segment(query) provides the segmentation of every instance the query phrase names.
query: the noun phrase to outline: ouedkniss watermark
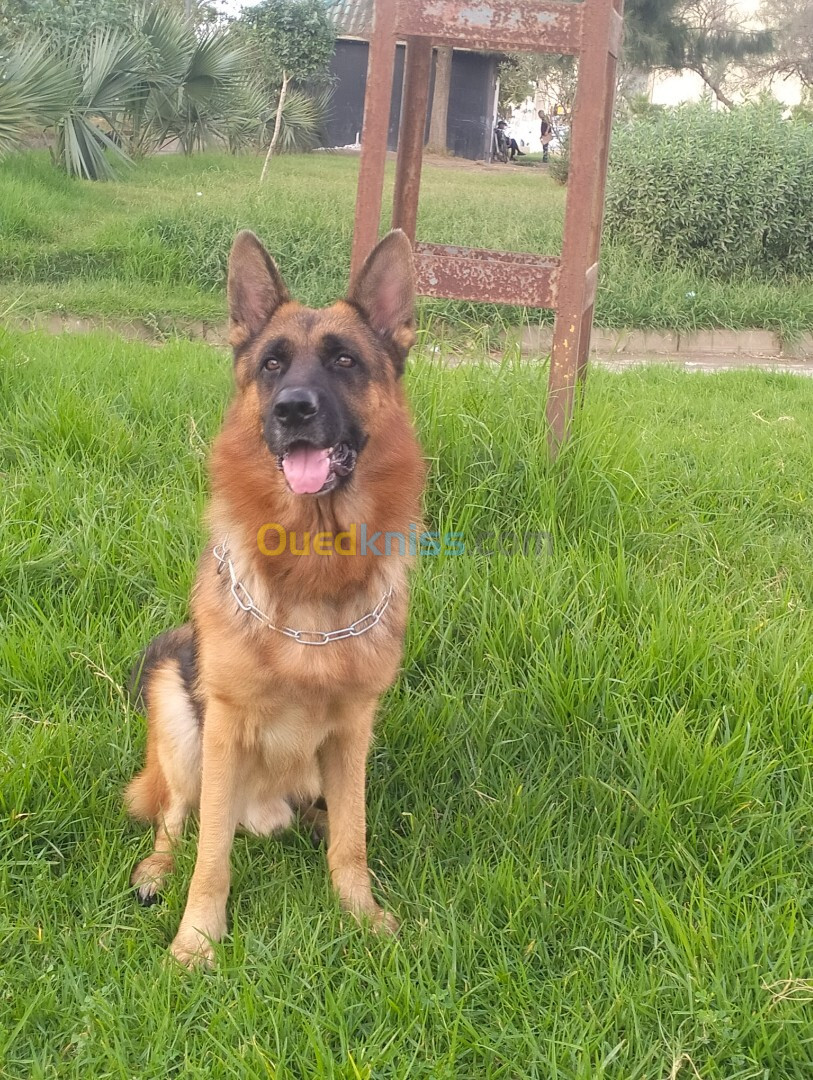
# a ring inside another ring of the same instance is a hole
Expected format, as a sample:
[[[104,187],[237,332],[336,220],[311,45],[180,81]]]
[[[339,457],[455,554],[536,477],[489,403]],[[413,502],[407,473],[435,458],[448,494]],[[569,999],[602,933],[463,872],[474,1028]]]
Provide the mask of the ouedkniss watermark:
[[[394,555],[428,557],[475,555],[500,556],[550,554],[553,546],[552,535],[546,531],[485,530],[468,532],[458,531],[443,532],[427,530],[413,523],[407,532],[399,531],[386,532],[369,529],[366,523],[351,524],[347,530],[335,533],[325,531],[313,533],[288,531],[282,525],[272,522],[262,525],[257,534],[258,548],[263,555],[271,558],[285,554],[327,556],[339,555],[388,556]]]

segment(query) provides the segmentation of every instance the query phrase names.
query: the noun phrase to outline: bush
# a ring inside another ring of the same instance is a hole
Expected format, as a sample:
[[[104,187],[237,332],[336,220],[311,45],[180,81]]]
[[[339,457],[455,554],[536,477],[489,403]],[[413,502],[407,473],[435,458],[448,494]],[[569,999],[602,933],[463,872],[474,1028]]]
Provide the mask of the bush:
[[[634,122],[614,133],[605,217],[607,238],[624,244],[651,258],[675,260],[716,276],[745,271],[767,276],[777,272],[813,275],[813,126],[782,120],[777,106],[743,106],[726,113],[713,112],[702,106],[683,107],[648,121]]]
[[[549,176],[561,185],[566,185],[569,177],[570,161],[570,135],[569,132],[561,138],[561,145],[557,153],[552,154],[549,159]]]

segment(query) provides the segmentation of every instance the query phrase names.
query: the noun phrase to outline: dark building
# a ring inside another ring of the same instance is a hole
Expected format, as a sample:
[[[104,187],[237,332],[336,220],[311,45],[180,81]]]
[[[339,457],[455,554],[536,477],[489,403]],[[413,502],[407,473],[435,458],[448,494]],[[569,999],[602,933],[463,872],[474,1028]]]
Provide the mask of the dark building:
[[[361,134],[368,54],[367,36],[372,22],[373,0],[329,0],[328,6],[339,33],[330,72],[334,80],[334,94],[327,129],[327,146],[344,146],[356,143]],[[453,50],[447,129],[447,148],[457,156],[473,159],[489,158],[496,103],[498,55],[463,50]],[[391,104],[388,145],[391,150],[396,150],[400,110],[405,47],[400,43],[397,48]],[[429,113],[434,88],[433,71]]]

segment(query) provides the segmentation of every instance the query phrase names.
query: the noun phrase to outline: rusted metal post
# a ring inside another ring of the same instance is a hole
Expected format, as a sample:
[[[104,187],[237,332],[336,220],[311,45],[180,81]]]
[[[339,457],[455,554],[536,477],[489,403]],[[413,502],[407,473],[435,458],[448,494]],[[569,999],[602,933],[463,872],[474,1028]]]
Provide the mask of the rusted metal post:
[[[621,28],[620,23],[623,0],[614,0],[614,7],[618,20],[616,36],[612,24],[610,48],[606,60],[606,76],[603,121],[599,158],[599,166],[593,199],[588,255],[589,270],[587,280],[582,332],[580,336],[577,377],[583,388],[588,363],[598,275],[598,268],[604,207],[604,201],[616,83],[617,56],[620,46]]]
[[[614,86],[615,56],[620,13],[611,0],[584,0],[582,34],[576,100],[572,119],[569,179],[547,405],[550,445],[554,455],[568,433],[580,368],[583,372],[588,348],[598,268],[597,261],[603,200],[603,186],[609,143]]]
[[[402,228],[411,241],[415,241],[424,140],[432,63],[432,41],[428,38],[409,37],[407,41],[399,133],[392,222],[393,228]]]
[[[362,145],[357,194],[354,237],[351,259],[351,279],[355,277],[378,238],[385,167],[396,42],[396,0],[377,0],[374,7],[373,26],[370,42],[362,131]]]

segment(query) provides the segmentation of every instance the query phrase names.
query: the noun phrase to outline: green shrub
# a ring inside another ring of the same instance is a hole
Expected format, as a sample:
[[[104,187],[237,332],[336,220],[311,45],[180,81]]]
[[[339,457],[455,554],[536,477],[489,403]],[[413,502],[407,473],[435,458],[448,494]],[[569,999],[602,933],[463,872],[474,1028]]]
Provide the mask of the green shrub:
[[[569,177],[570,161],[570,138],[569,133],[562,137],[560,149],[549,158],[549,175],[558,183],[562,185],[566,185]]]
[[[746,271],[766,277],[777,273],[813,275],[813,126],[782,120],[778,109],[770,105],[744,106],[726,113],[713,112],[702,106],[683,107],[646,122],[632,123],[616,131],[613,142],[605,218],[607,239],[629,245],[642,255],[659,260],[668,259],[694,266],[709,274],[720,275]]]

